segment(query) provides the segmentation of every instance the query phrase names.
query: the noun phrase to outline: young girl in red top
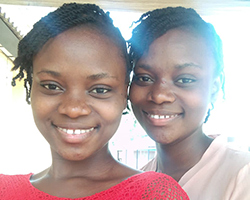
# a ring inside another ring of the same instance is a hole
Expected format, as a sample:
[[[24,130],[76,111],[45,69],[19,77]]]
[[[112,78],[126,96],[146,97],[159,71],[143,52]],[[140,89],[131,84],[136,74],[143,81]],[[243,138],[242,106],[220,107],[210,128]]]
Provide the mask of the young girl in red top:
[[[34,118],[37,127],[50,145],[52,157],[52,166],[37,174],[17,175],[0,175],[0,200],[21,199],[29,200],[40,199],[56,200],[63,199],[98,199],[102,200],[109,199],[189,199],[178,183],[169,176],[155,172],[143,173],[123,165],[113,158],[108,148],[108,142],[118,128],[122,114],[127,104],[127,90],[131,68],[127,54],[126,44],[119,31],[114,25],[108,14],[95,5],[89,4],[73,4],[65,4],[36,23],[33,28],[20,42],[18,48],[18,56],[14,62],[14,70],[19,70],[18,75],[13,78],[13,86],[16,80],[24,78],[27,95],[27,102],[31,104]]]

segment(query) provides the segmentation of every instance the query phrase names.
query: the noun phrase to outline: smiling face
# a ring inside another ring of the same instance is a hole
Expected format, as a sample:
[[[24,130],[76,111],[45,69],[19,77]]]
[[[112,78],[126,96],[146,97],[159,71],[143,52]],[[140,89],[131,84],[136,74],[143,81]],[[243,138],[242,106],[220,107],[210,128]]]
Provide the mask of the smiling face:
[[[215,63],[211,51],[207,46],[203,38],[189,31],[181,29],[172,29],[156,40],[150,46],[148,52],[144,53],[142,57],[137,61],[134,71],[135,75],[130,90],[130,99],[132,103],[133,111],[137,119],[151,138],[157,142],[164,144],[168,144],[179,141],[193,134],[202,132],[202,126],[208,109],[209,103],[213,101],[219,87],[218,81],[214,77],[214,71]]]
[[[35,122],[39,130],[51,146],[52,156],[57,155],[69,160],[81,160],[90,156],[102,148],[107,146],[107,143],[117,129],[121,118],[122,112],[126,106],[127,86],[125,79],[126,69],[126,63],[119,48],[106,36],[102,35],[95,31],[83,27],[81,28],[74,28],[62,33],[54,38],[49,40],[35,57],[33,61],[33,82],[31,92],[31,105]]]

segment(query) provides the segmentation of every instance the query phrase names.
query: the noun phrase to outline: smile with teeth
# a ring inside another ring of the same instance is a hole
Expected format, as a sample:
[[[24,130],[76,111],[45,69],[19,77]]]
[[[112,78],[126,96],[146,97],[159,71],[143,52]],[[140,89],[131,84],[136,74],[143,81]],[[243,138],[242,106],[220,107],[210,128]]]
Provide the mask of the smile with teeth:
[[[87,133],[92,131],[95,129],[93,127],[89,129],[68,129],[57,127],[58,129],[68,134],[73,135],[73,134],[78,135],[85,133]]]
[[[178,114],[170,115],[154,115],[148,114],[149,117],[153,119],[166,119],[173,118],[178,116]]]

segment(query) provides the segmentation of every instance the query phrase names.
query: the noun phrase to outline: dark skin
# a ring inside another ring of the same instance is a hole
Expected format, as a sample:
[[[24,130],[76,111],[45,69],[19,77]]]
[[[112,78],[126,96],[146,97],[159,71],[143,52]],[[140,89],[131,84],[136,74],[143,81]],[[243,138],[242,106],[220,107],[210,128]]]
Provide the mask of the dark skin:
[[[135,116],[150,137],[156,142],[157,154],[157,171],[165,173],[171,176],[177,181],[190,169],[199,161],[211,143],[213,139],[204,134],[202,128],[210,103],[214,103],[216,99],[220,86],[219,78],[214,75],[215,62],[211,51],[202,37],[189,30],[177,28],[169,31],[154,41],[150,46],[148,52],[144,52],[142,56],[136,63],[134,71],[135,75],[130,90],[130,98]]]
[[[33,82],[31,92],[31,104],[35,122],[40,132],[50,144],[52,156],[52,165],[47,169],[39,173],[32,176],[30,180],[33,186],[40,190],[53,196],[71,198],[77,198],[89,196],[107,189],[140,172],[123,165],[115,160],[112,156],[108,148],[108,142],[118,128],[123,111],[126,107],[127,86],[126,75],[126,63],[121,54],[121,50],[106,36],[98,32],[85,27],[79,27],[70,29],[49,40],[43,47],[35,57],[33,61]]]
[[[158,166],[157,171],[160,172],[167,174],[174,178],[177,181],[179,181],[183,175],[197,163],[201,158],[211,143],[213,139],[212,139],[201,133],[197,133],[197,137],[192,135],[189,137],[184,140],[186,141],[180,142],[172,146],[164,145],[162,145],[158,143],[156,145],[157,150]]]
[[[106,190],[139,172],[128,167],[120,163],[113,159],[111,155],[106,156],[105,154],[106,158],[99,158],[100,160],[96,163],[91,160],[86,160],[86,163],[82,162],[76,162],[73,166],[71,162],[66,163],[64,160],[54,162],[51,167],[36,175],[32,176],[31,181],[32,185],[42,191],[54,196],[60,197],[77,198],[89,196],[100,192]],[[89,163],[93,163],[90,166]],[[102,165],[98,164],[102,162]]]

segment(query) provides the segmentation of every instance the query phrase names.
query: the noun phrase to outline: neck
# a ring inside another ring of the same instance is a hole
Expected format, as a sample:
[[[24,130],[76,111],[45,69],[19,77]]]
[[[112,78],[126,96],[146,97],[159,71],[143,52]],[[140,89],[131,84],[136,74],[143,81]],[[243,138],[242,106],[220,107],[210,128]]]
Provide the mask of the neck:
[[[84,160],[80,161],[72,161],[61,159],[54,159],[50,168],[50,175],[54,177],[83,177],[87,178],[102,177],[104,173],[105,174],[109,174],[108,172],[112,170],[112,169],[116,164],[117,163],[110,153],[109,151],[105,153],[102,153],[98,154],[90,157]]]
[[[191,168],[196,164],[197,164],[213,140],[201,132],[197,133],[199,132],[193,134],[181,141],[177,143],[164,145],[159,143],[156,145],[157,151],[157,171],[165,173],[171,176],[177,181],[179,181],[182,176]]]
[[[38,180],[42,179],[46,177],[50,179],[62,179],[81,178],[92,179],[92,180],[105,178],[107,178],[103,176],[109,176],[112,171],[113,167],[117,165],[117,161],[113,158],[110,152],[107,147],[106,151],[103,149],[94,155],[90,157],[83,160],[79,161],[66,160],[56,153],[52,151],[52,164],[49,168],[34,176],[34,179]]]
[[[140,172],[127,167],[121,164],[114,159],[107,148],[104,147],[101,151],[96,152],[89,157],[78,161],[67,160],[57,154],[56,152],[52,151],[52,163],[51,167],[38,174],[34,175],[30,180],[33,186],[42,191],[51,195],[61,197],[74,198],[78,198],[92,195],[105,190],[117,184],[131,176]]]

